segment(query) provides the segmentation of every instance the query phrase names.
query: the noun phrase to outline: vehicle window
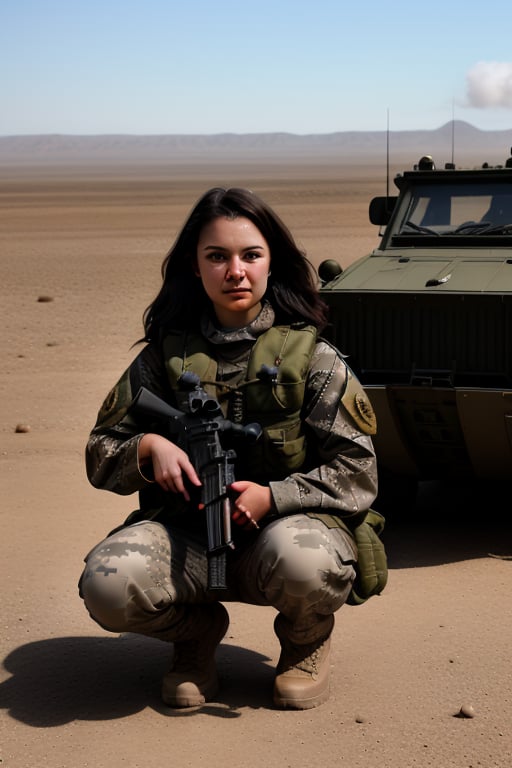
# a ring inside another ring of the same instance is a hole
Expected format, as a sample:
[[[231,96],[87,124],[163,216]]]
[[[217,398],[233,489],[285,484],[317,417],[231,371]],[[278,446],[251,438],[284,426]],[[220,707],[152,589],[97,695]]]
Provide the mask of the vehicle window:
[[[463,184],[453,186],[434,184],[426,184],[413,187],[409,199],[403,204],[403,215],[399,217],[398,227],[394,234],[403,235],[420,234],[447,235],[492,234],[503,234],[508,224],[512,234],[512,192],[503,185]]]

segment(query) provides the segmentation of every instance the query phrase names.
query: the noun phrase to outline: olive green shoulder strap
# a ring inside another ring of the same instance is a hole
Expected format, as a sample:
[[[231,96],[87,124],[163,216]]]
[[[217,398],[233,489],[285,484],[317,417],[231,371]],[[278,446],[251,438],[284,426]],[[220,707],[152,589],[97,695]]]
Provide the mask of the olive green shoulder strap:
[[[163,350],[166,372],[172,388],[176,390],[179,377],[186,371],[191,371],[197,374],[202,382],[215,382],[217,374],[217,364],[211,353],[208,343],[200,334],[183,332],[178,334],[170,334],[164,339]],[[204,388],[208,391],[208,385],[204,383]]]
[[[301,379],[305,379],[317,337],[317,330],[312,326],[305,326],[298,328],[287,326],[274,326],[259,337],[254,346],[248,368],[247,378],[252,379],[257,375],[263,365],[270,367],[279,367],[279,383],[286,383],[290,381],[297,382],[297,373]]]
[[[316,329],[310,325],[297,328],[286,326],[274,326],[258,338],[252,351],[247,373],[247,400],[250,411],[256,408],[267,409],[275,407],[296,410],[300,409],[303,402],[305,381],[316,341]],[[254,386],[263,365],[269,368],[277,368],[277,378],[271,385]]]

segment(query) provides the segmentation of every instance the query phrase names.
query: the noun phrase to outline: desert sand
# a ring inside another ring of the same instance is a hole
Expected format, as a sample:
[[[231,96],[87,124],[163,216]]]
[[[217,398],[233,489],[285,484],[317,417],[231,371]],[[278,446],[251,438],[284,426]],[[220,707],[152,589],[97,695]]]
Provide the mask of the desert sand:
[[[86,439],[104,395],[137,352],[132,345],[142,334],[141,315],[159,287],[161,261],[191,205],[210,185],[249,185],[276,208],[316,265],[324,258],[336,258],[345,266],[378,243],[378,232],[367,220],[368,203],[373,194],[384,194],[384,179],[373,168],[310,166],[264,166],[152,168],[7,168],[0,181],[0,303],[2,310],[0,397],[1,585],[2,589],[0,763],[7,768],[93,766],[97,768],[261,766],[346,766],[350,768],[485,768],[510,766],[512,747],[512,597],[510,501],[500,504],[484,492],[476,502],[470,489],[423,487],[417,506],[405,520],[388,521],[385,537],[389,560],[389,584],[382,595],[359,607],[345,607],[336,615],[330,700],[318,709],[302,712],[275,710],[271,703],[271,685],[279,647],[272,630],[273,610],[235,604],[230,606],[231,626],[217,654],[223,685],[217,700],[194,712],[171,711],[159,702],[159,682],[171,653],[164,644],[134,636],[117,636],[105,632],[90,620],[75,589],[85,553],[136,506],[136,499],[94,490],[86,481],[83,456]],[[461,707],[473,708],[474,718],[458,717]]]

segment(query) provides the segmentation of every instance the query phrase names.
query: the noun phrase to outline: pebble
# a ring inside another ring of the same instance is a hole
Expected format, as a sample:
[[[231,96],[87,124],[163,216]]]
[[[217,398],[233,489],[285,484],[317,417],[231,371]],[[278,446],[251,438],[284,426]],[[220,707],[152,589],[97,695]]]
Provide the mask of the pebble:
[[[463,704],[460,709],[458,716],[464,718],[474,718],[475,716],[475,711],[473,706],[468,704]]]
[[[15,430],[16,433],[27,433],[31,431],[31,429],[30,425],[26,424],[21,424],[21,423],[16,425]]]
[[[39,295],[37,301],[41,303],[46,303],[51,302],[54,300],[52,296],[46,295]]]

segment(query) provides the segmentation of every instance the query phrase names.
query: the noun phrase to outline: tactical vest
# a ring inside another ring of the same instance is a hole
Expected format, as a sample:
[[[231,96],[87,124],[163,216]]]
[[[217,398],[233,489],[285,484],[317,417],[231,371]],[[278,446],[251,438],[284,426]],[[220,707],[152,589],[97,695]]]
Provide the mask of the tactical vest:
[[[178,379],[183,372],[191,371],[198,375],[205,390],[222,404],[228,402],[229,419],[244,424],[258,422],[264,431],[261,437],[253,446],[239,440],[235,447],[239,465],[245,478],[265,483],[281,478],[303,467],[306,455],[306,442],[302,427],[301,413],[307,374],[317,338],[316,329],[312,326],[274,326],[259,336],[252,348],[244,380],[235,390],[217,380],[217,363],[215,357],[215,346],[198,333],[192,332],[168,335],[163,341],[163,351],[167,376],[172,389],[178,391]]]

